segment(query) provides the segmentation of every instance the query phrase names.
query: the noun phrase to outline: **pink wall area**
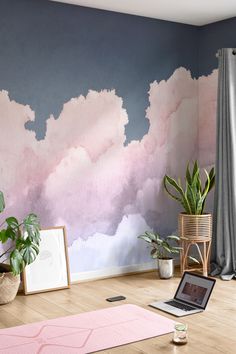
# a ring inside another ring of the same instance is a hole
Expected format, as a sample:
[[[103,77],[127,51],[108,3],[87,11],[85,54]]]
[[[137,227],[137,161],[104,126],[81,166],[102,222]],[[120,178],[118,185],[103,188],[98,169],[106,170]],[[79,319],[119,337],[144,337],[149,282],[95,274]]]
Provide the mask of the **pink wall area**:
[[[149,83],[149,102],[144,119],[148,119],[150,126],[148,132],[140,141],[136,140],[126,145],[125,127],[129,119],[122,100],[117,94],[115,90],[89,91],[86,97],[80,96],[66,101],[58,118],[48,117],[46,137],[38,142],[34,132],[25,129],[25,122],[34,120],[34,113],[29,106],[12,101],[6,91],[0,91],[0,123],[1,137],[0,141],[1,179],[1,186],[6,198],[7,208],[3,216],[11,214],[22,218],[26,213],[33,211],[39,215],[43,226],[66,225],[68,237],[71,272],[76,273],[149,262],[149,253],[142,241],[136,238],[144,230],[157,229],[164,235],[176,231],[176,219],[178,208],[163,191],[162,179],[166,173],[176,176],[183,176],[187,162],[199,158],[202,167],[208,167],[214,163],[215,151],[215,122],[217,73],[216,69],[208,76],[193,79],[190,72],[181,67],[174,71],[167,81]]]

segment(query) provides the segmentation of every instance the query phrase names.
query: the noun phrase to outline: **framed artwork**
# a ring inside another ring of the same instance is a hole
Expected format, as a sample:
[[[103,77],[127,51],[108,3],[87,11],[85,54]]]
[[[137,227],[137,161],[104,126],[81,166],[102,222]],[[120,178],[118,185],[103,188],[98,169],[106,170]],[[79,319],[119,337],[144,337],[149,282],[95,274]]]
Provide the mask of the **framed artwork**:
[[[55,227],[40,230],[40,234],[41,240],[39,253],[35,261],[31,264],[27,266],[23,272],[23,283],[25,295],[30,294],[55,290],[60,289],[69,288],[70,284],[69,264],[68,260],[67,241],[66,232],[65,227],[61,226],[59,227]]]

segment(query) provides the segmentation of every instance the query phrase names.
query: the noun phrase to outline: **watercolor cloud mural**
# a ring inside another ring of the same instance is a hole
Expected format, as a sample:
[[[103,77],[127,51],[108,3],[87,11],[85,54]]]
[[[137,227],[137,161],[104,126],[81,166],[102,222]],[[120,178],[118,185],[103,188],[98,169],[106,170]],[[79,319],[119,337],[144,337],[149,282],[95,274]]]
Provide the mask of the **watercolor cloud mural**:
[[[31,108],[10,100],[7,91],[0,91],[0,127],[2,132],[0,141],[1,185],[7,200],[6,214],[12,213],[21,217],[26,213],[33,210],[39,215],[43,226],[66,225],[68,235],[71,269],[72,273],[95,270],[110,267],[138,264],[149,261],[149,255],[143,244],[137,239],[137,235],[148,229],[157,229],[164,234],[176,230],[176,217],[178,210],[163,192],[162,182],[164,174],[182,175],[187,161],[195,159],[200,151],[202,164],[208,166],[214,162],[214,138],[216,90],[217,70],[207,77],[193,79],[190,72],[179,67],[167,81],[150,83],[149,104],[144,118],[149,120],[149,132],[139,141],[132,141],[126,146],[125,127],[129,119],[121,98],[113,90],[89,91],[86,97],[80,96],[65,103],[62,112],[56,120],[52,115],[48,118],[45,139],[37,141],[35,133],[26,129],[25,124],[29,121],[34,121],[35,116]],[[199,128],[204,131],[204,135],[198,134]],[[201,128],[209,126],[209,131]]]

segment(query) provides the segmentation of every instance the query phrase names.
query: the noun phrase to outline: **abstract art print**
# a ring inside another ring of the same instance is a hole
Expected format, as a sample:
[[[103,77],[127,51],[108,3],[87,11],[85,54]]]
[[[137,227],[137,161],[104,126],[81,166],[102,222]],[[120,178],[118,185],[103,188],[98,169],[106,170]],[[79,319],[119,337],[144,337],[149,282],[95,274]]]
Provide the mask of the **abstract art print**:
[[[24,291],[26,295],[29,294],[54,290],[68,288],[70,284],[69,266],[68,262],[67,245],[67,241],[65,227],[52,227],[54,228],[44,229],[40,231],[41,242],[40,243],[40,252],[34,263],[31,264],[25,268],[23,275]]]

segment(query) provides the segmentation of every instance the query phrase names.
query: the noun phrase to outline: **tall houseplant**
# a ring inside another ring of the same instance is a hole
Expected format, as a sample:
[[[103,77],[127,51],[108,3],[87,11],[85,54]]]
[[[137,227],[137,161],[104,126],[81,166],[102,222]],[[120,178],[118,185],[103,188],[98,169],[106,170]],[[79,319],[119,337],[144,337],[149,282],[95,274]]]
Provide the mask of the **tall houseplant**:
[[[209,173],[204,169],[206,177],[205,182],[202,182],[199,165],[196,160],[191,171],[188,163],[185,176],[185,186],[183,187],[180,179],[177,180],[165,174],[164,181],[164,188],[170,196],[172,198],[182,205],[184,212],[180,213],[178,219],[179,231],[179,235],[182,240],[182,244],[187,247],[183,252],[183,260],[181,264],[182,271],[184,270],[188,252],[191,245],[195,244],[203,264],[203,271],[206,276],[208,271],[206,270],[209,257],[210,246],[212,234],[212,214],[204,212],[207,196],[214,186],[215,182],[215,171],[213,166]],[[204,254],[202,255],[199,247],[198,247],[197,242],[203,242],[204,248]],[[208,242],[208,250],[206,250],[206,242]]]
[[[186,214],[191,215],[203,215],[206,199],[209,193],[214,186],[215,182],[215,174],[214,167],[210,170],[209,174],[205,169],[206,179],[204,184],[202,183],[200,175],[200,169],[196,160],[191,173],[188,163],[185,176],[185,188],[182,187],[181,179],[176,180],[165,174],[164,181],[164,185],[165,189],[170,196],[175,200],[181,204],[184,209]]]
[[[0,304],[12,301],[15,297],[19,287],[20,281],[20,274],[26,266],[34,261],[39,253],[40,236],[39,229],[40,231],[40,226],[38,218],[34,213],[29,214],[20,222],[13,216],[6,218],[0,225],[0,243],[6,246],[4,251],[0,252]],[[4,211],[5,207],[4,195],[0,190],[0,213]]]

